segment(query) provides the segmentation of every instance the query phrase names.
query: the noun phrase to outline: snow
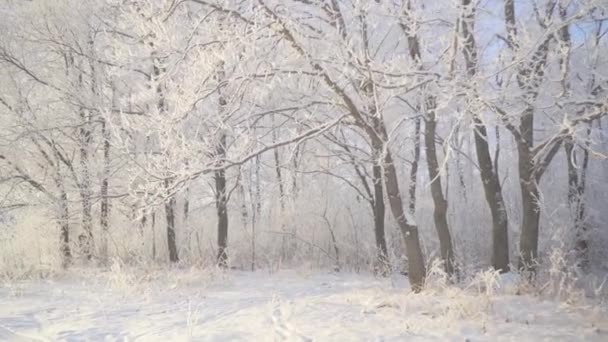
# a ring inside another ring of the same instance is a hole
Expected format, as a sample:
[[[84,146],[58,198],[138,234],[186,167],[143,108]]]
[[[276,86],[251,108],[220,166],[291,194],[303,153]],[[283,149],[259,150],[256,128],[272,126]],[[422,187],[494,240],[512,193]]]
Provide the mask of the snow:
[[[277,273],[232,271],[225,273],[175,269],[133,274],[123,269],[113,269],[107,272],[79,270],[57,279],[7,283],[0,287],[0,341],[222,341],[429,341],[531,340],[564,341],[581,340],[608,341],[608,319],[606,309],[598,305],[578,306],[540,299],[529,295],[517,295],[501,290],[495,293],[481,292],[471,287],[467,289],[447,287],[414,294],[409,291],[407,283],[403,276],[381,279],[369,275],[296,271],[282,271]]]

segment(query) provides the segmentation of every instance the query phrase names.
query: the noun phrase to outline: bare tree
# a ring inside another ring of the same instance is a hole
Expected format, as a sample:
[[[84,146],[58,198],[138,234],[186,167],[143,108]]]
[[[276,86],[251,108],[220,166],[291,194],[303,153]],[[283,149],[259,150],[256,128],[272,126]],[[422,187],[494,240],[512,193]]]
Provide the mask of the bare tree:
[[[546,4],[544,14],[535,11],[538,24],[544,31],[539,43],[534,45],[531,51],[522,51],[525,42],[517,28],[514,1],[505,0],[504,10],[507,35],[505,39],[511,49],[519,56],[523,56],[517,64],[516,83],[525,107],[518,116],[518,124],[511,123],[509,112],[496,106],[491,106],[504,121],[505,126],[514,138],[518,153],[518,164],[522,205],[522,214],[519,267],[529,271],[535,271],[538,254],[540,214],[541,212],[539,183],[564,141],[572,132],[572,128],[579,124],[593,121],[605,115],[605,102],[586,101],[579,105],[575,100],[574,105],[568,107],[577,114],[564,116],[565,124],[554,134],[537,143],[535,136],[538,109],[536,104],[552,60],[551,56],[556,56],[559,62],[561,54],[555,47],[559,39],[558,35],[574,21],[579,20],[588,15],[590,8],[582,7],[577,13],[567,16],[555,15],[560,10],[555,1],[550,1]]]
[[[447,217],[448,203],[443,194],[440,171],[441,171],[435,145],[437,121],[436,112],[437,108],[436,97],[430,93],[430,88],[424,87],[422,91],[424,97],[422,105],[425,115],[424,140],[427,164],[429,174],[431,183],[431,192],[434,204],[434,221],[440,243],[440,250],[445,269],[449,275],[453,275],[455,271],[454,253],[451,234],[448,226]],[[404,10],[404,21],[401,25],[407,38],[410,57],[416,66],[421,70],[423,70],[420,42],[414,28],[416,24],[412,13],[411,2],[408,1]]]
[[[501,187],[498,171],[498,159],[493,161],[490,152],[488,130],[479,113],[483,107],[474,106],[479,103],[477,100],[476,81],[478,57],[477,47],[474,32],[474,26],[476,14],[476,4],[468,0],[462,0],[462,15],[459,20],[463,46],[462,50],[465,61],[466,73],[471,84],[469,106],[474,126],[474,135],[477,158],[480,170],[480,174],[486,201],[490,209],[492,217],[492,266],[503,273],[509,271],[509,250],[508,227],[508,217]]]

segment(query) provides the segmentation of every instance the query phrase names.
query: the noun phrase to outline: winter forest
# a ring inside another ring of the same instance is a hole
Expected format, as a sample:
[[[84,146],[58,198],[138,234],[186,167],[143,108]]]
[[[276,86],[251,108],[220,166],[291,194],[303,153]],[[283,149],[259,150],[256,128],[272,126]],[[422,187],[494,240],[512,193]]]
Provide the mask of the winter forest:
[[[0,341],[96,340],[295,341],[363,340],[493,340],[497,339],[602,340],[608,337],[608,165],[608,2],[599,0],[0,0]]]

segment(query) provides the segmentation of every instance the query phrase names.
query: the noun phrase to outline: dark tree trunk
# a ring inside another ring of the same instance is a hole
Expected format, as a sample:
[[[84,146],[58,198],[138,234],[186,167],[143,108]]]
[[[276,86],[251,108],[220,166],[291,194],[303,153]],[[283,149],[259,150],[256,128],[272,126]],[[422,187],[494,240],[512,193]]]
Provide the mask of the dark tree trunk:
[[[576,149],[573,139],[570,135],[564,139],[564,148],[566,153],[568,176],[568,203],[572,218],[575,237],[575,248],[579,266],[584,270],[588,270],[589,262],[586,219],[585,216],[585,198],[584,200],[586,177],[589,160],[589,151],[591,128],[591,123],[587,129],[587,136],[586,145],[583,149],[583,159],[580,165],[580,176],[576,166],[578,165]],[[560,39],[561,47],[570,52],[571,46],[571,38],[568,24],[560,29],[559,35]],[[569,83],[567,78],[570,55],[565,58],[560,58],[561,71],[564,76],[562,80],[562,86],[566,92],[569,88]],[[560,3],[559,10],[561,19],[566,21],[567,13],[567,5]],[[596,33],[596,43],[597,45],[601,32],[601,26]],[[595,88],[595,79],[593,79],[590,88]],[[592,95],[596,95],[592,90]]]
[[[508,218],[501,188],[498,172],[498,146],[496,156],[493,164],[490,153],[488,135],[486,126],[477,114],[473,112],[474,134],[475,147],[486,201],[490,209],[492,218],[492,266],[501,272],[509,272],[509,266]],[[475,4],[470,8],[472,0],[462,0],[464,14],[461,19],[461,30],[463,37],[463,53],[467,70],[467,74],[473,83],[477,72],[477,48],[474,36]],[[473,99],[477,99],[477,91],[473,87],[472,92]],[[499,137],[497,133],[497,147]]]
[[[151,215],[151,219],[152,243],[152,260],[156,260],[156,234],[155,230],[156,226],[156,213],[152,213]]]
[[[578,262],[582,269],[587,270],[589,262],[588,250],[587,231],[585,223],[585,204],[584,199],[586,174],[589,160],[589,154],[588,149],[584,149],[582,162],[580,166],[580,177],[577,168],[577,161],[575,147],[571,137],[567,137],[564,143],[564,148],[566,153],[568,173],[568,202],[573,222],[573,227],[575,235],[575,246]]]
[[[499,180],[494,167],[490,155],[486,127],[475,114],[473,121],[476,126],[474,131],[475,141],[475,145],[482,183],[486,200],[491,212],[492,220],[492,240],[493,244],[492,253],[492,266],[501,272],[509,272],[509,266],[508,220],[506,209]]]
[[[82,208],[82,225],[84,232],[85,256],[88,260],[92,259],[94,248],[94,238],[92,228],[93,219],[92,218],[91,193],[91,186],[89,168],[88,147],[90,139],[90,131],[83,129],[81,135],[83,139],[80,151],[81,177],[82,177],[80,184],[79,183]]]
[[[165,214],[167,226],[166,230],[169,255],[170,262],[178,262],[179,258],[176,243],[175,220],[175,206],[176,202],[174,194],[169,193],[164,205],[165,209]],[[153,70],[153,80],[159,82],[156,88],[157,96],[158,94],[157,107],[159,113],[165,113],[167,109],[167,105],[165,101],[164,85],[160,81],[160,76],[166,71],[161,65],[160,57],[159,59],[155,50],[152,52]],[[169,191],[171,185],[169,180],[165,180],[164,187]],[[153,254],[155,254],[155,244],[153,247]]]
[[[522,197],[523,215],[521,231],[519,267],[533,275],[536,270],[538,251],[540,214],[539,183],[543,173],[552,157],[544,157],[542,162],[535,162],[536,155],[533,150],[534,142],[534,114],[535,110],[533,104],[538,96],[538,90],[544,75],[544,68],[547,58],[550,40],[546,39],[539,47],[528,66],[520,70],[518,76],[518,85],[526,92],[525,101],[528,105],[521,117],[519,130],[520,138],[517,142],[518,150],[518,164]],[[560,145],[556,143],[550,149],[554,149]]]
[[[167,228],[167,241],[169,254],[169,258],[170,262],[174,263],[179,261],[178,253],[176,243],[175,220],[175,207],[176,201],[174,196],[172,195],[169,200],[165,204],[165,209]],[[168,184],[166,181],[166,185],[168,188]]]
[[[460,153],[455,155],[455,165],[458,182],[460,186],[460,190],[462,191],[462,198],[464,203],[468,203],[467,188],[466,182],[464,176],[464,172],[461,161],[461,157],[462,157]],[[454,132],[454,136],[453,140],[460,151],[463,147],[463,141],[460,135],[460,128],[455,120],[451,125],[455,127]],[[447,192],[445,197],[448,198]]]
[[[175,205],[176,201],[173,193],[167,195],[171,196],[166,201],[164,206],[167,226],[166,232],[169,255],[170,262],[178,262],[179,260],[176,243],[175,220]],[[157,109],[163,114],[166,110],[165,95],[162,83],[158,83],[156,90],[158,95]],[[154,63],[153,70],[153,74],[158,81],[162,73],[164,73],[165,69],[160,67],[160,60],[156,56],[156,52],[152,52],[152,59]],[[168,191],[170,187],[169,180],[165,180],[165,187]]]
[[[278,186],[279,191],[280,211],[281,232],[285,233],[284,212],[285,214],[285,190],[283,182],[283,178],[281,168],[281,163],[279,153],[279,149],[275,148],[273,151],[274,161],[274,165]],[[287,234],[281,234],[281,258],[283,262],[287,257]],[[273,128],[272,137],[274,144],[277,140],[277,133],[276,128]],[[275,121],[274,115],[272,118],[273,122],[273,126],[277,127],[276,126]]]
[[[225,268],[227,265],[227,256],[228,226],[228,221],[225,196],[226,196],[226,187],[225,170],[220,170],[215,172],[216,190],[216,204],[218,220],[218,253],[217,260],[218,266]]]
[[[530,55],[529,60],[522,63],[518,70],[516,78],[519,89],[523,92],[522,101],[527,105],[520,117],[518,129],[508,123],[508,119],[502,114],[506,126],[515,138],[518,151],[518,162],[520,187],[522,200],[522,217],[520,243],[520,253],[519,268],[533,276],[536,269],[538,250],[540,214],[539,191],[539,183],[543,173],[560,144],[561,140],[549,148],[550,152],[547,157],[539,158],[534,148],[534,124],[535,104],[544,76],[550,45],[555,38],[555,34],[549,34],[538,46],[534,52]],[[517,36],[514,2],[513,0],[505,0],[504,8],[505,22],[507,33],[507,41],[509,45],[516,53],[519,49],[519,45],[516,40]],[[552,10],[547,12],[549,19],[553,12]]]
[[[261,209],[261,196],[260,173],[260,159],[259,155],[255,157],[255,168],[254,173],[255,181],[255,186],[251,184],[250,185],[249,189],[251,201],[251,270],[254,271],[256,267],[256,226],[260,215]],[[252,179],[251,183],[252,183],[254,182]]]
[[[538,244],[540,213],[539,192],[537,180],[534,176],[534,165],[531,156],[531,152],[528,145],[524,143],[518,143],[518,154],[520,185],[522,200],[522,220],[520,242],[520,253],[519,268],[533,273],[535,271],[538,254]],[[521,119],[525,122],[527,120]]]
[[[586,178],[589,161],[589,142],[591,130],[590,127],[587,133],[587,145],[583,152],[583,160],[578,185],[578,197],[576,217],[578,226],[577,243],[577,250],[579,253],[580,264],[584,270],[589,269],[589,251],[586,220],[586,209],[585,200]]]
[[[305,148],[303,143],[302,145],[297,145],[294,150],[292,165],[293,169],[292,174],[292,190],[291,197],[294,203],[295,201],[296,203],[298,192],[298,183],[297,181],[299,161],[301,153],[301,149]]]
[[[91,260],[93,255],[94,247],[93,224],[91,198],[91,185],[89,165],[89,148],[92,138],[89,125],[90,125],[90,116],[86,113],[85,109],[80,109],[80,113],[82,124],[79,134],[80,151],[81,180],[78,186],[81,199],[82,211],[82,226],[84,233],[82,241],[83,245],[83,251],[87,260]]]
[[[403,202],[401,197],[396,169],[390,151],[386,148],[384,159],[385,184],[389,201],[390,208],[402,234],[406,250],[408,261],[408,276],[413,292],[420,292],[424,285],[426,274],[424,259],[420,245],[417,226],[413,222],[409,222],[403,207]]]
[[[451,237],[447,220],[447,213],[448,205],[443,193],[435,142],[436,128],[436,116],[435,111],[436,106],[434,97],[427,96],[424,140],[426,153],[428,170],[431,182],[431,192],[434,205],[434,221],[439,238],[441,255],[443,260],[445,269],[448,275],[453,275],[455,270],[454,255]]]
[[[237,181],[238,183],[239,192],[241,203],[241,220],[243,231],[247,232],[249,223],[249,207],[247,204],[247,200],[244,182],[245,180],[243,169],[239,167],[239,177]],[[249,188],[251,188],[251,184],[249,184]]]
[[[218,221],[218,231],[217,236],[218,248],[217,263],[219,267],[226,268],[228,265],[227,245],[228,241],[228,226],[227,203],[226,180],[224,169],[215,170],[215,187],[216,205]],[[221,162],[225,157],[225,153],[226,135],[222,133],[218,144],[217,153],[217,157]]]
[[[416,210],[416,200],[417,180],[419,164],[420,156],[420,141],[421,125],[421,121],[420,117],[416,117],[415,121],[414,136],[413,135],[414,142],[414,158],[412,162],[410,171],[409,200],[409,206],[410,214],[414,217]]]
[[[520,244],[520,255],[519,268],[528,271],[534,271],[536,267],[536,260],[538,256],[538,243],[539,231],[540,209],[538,201],[538,190],[536,185],[528,186],[522,185],[522,211],[523,217],[522,222]]]
[[[110,172],[110,151],[109,132],[106,126],[106,121],[102,119],[102,123],[103,151],[103,158],[104,162],[103,171],[103,175],[100,192],[101,197],[100,220],[100,224],[102,229],[101,236],[101,256],[103,261],[107,263],[108,253],[108,246],[107,242],[109,226],[109,203],[108,192]]]
[[[78,111],[80,118],[80,126],[78,130],[79,157],[80,169],[80,180],[78,180],[76,173],[74,173],[75,181],[77,185],[81,201],[82,211],[82,224],[83,234],[79,234],[79,243],[81,251],[87,260],[91,260],[93,255],[94,247],[94,240],[92,228],[93,224],[91,200],[91,185],[89,165],[89,150],[92,137],[91,130],[91,115],[85,108],[80,107]],[[67,75],[69,75],[72,69],[76,73],[73,86],[82,88],[85,87],[84,78],[84,67],[81,61],[76,68],[74,56],[66,56]]]
[[[426,95],[424,99],[426,109],[425,112],[425,145],[427,156],[427,163],[431,180],[431,191],[435,207],[434,212],[434,219],[436,228],[439,236],[441,253],[446,271],[450,276],[454,271],[454,258],[451,238],[447,223],[447,202],[443,196],[439,174],[439,168],[437,160],[435,144],[435,132],[436,122],[435,113],[436,107],[435,98],[431,95]],[[417,22],[411,12],[411,3],[408,1],[404,9],[403,15],[405,20],[402,22],[401,26],[407,39],[409,55],[414,64],[422,71],[423,67],[420,44],[413,25]]]
[[[144,231],[146,226],[147,221],[147,217],[144,213],[142,216],[140,220],[139,228],[140,238],[142,239],[141,243],[143,247],[144,242],[144,238],[143,240],[144,235]]]
[[[59,161],[53,162],[47,153],[43,152],[43,155],[47,160],[55,169],[55,174],[54,181],[57,187],[59,193],[58,210],[59,208],[58,219],[58,223],[60,227],[60,251],[62,259],[62,267],[66,268],[72,263],[72,253],[70,245],[70,241],[69,202],[67,193],[65,189],[64,181],[61,174]],[[55,151],[55,155],[57,158],[57,151]],[[44,151],[40,146],[40,151]]]
[[[228,225],[227,202],[228,200],[226,188],[226,180],[225,169],[221,167],[224,165],[227,151],[227,135],[221,126],[218,133],[215,157],[217,158],[217,164],[219,167],[215,172],[215,190],[218,228],[217,233],[218,250],[217,259],[217,265],[222,268],[228,268],[228,256],[227,252],[228,242]],[[220,117],[225,115],[227,102],[220,87],[218,100]],[[218,64],[217,80],[220,84],[225,78],[224,62],[223,61]]]
[[[185,192],[184,202],[183,207],[183,216],[184,224],[187,228],[188,227],[189,209],[189,188],[187,188]]]
[[[190,203],[189,199],[190,193],[190,189],[186,188],[184,192],[183,213],[182,211],[183,217],[183,226],[182,230],[186,232],[187,239],[186,244],[187,242],[187,250],[192,256],[192,237],[193,233],[190,227],[189,222],[189,217]]]
[[[279,149],[275,148],[273,151],[274,158],[275,164],[275,170],[278,184],[279,188],[279,197],[281,209],[284,210],[285,204],[284,205],[285,197],[285,193],[281,168],[279,153]],[[276,137],[274,140],[273,138],[273,143],[276,142]]]
[[[61,184],[59,188],[60,192],[60,200],[59,205],[60,211],[59,215],[60,235],[60,250],[62,257],[62,267],[66,268],[71,264],[72,256],[70,246],[69,221],[68,197],[66,191]]]
[[[375,238],[378,256],[377,254],[378,265],[376,267],[376,273],[383,275],[387,275],[390,270],[390,264],[388,256],[387,246],[385,234],[385,213],[384,192],[382,178],[382,167],[381,163],[382,153],[382,145],[378,146],[374,146],[374,151],[373,155],[374,163],[372,167],[372,178],[374,190],[373,206],[374,228]]]

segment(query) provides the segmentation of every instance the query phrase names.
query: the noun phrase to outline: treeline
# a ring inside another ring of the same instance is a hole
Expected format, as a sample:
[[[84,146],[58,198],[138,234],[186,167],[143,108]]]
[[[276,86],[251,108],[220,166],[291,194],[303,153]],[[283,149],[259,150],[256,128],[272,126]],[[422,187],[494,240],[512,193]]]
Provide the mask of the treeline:
[[[551,0],[532,2],[459,0],[454,2],[307,0],[273,1],[126,0],[5,2],[1,5],[0,88],[0,210],[5,217],[33,208],[56,221],[57,252],[66,268],[76,254],[105,263],[119,249],[118,235],[140,244],[150,258],[180,262],[181,254],[200,255],[212,250],[216,264],[225,268],[236,261],[253,270],[266,258],[283,264],[322,257],[336,267],[367,264],[378,274],[388,274],[403,252],[413,290],[422,288],[430,258],[440,258],[447,274],[456,277],[464,268],[490,265],[505,273],[513,267],[533,275],[542,259],[542,247],[559,240],[581,270],[604,266],[602,241],[606,240],[605,223],[606,141],[603,123],[607,111],[608,11],[602,0],[571,1]],[[239,236],[238,246],[230,249],[229,236]],[[202,230],[212,224],[213,232]]]

